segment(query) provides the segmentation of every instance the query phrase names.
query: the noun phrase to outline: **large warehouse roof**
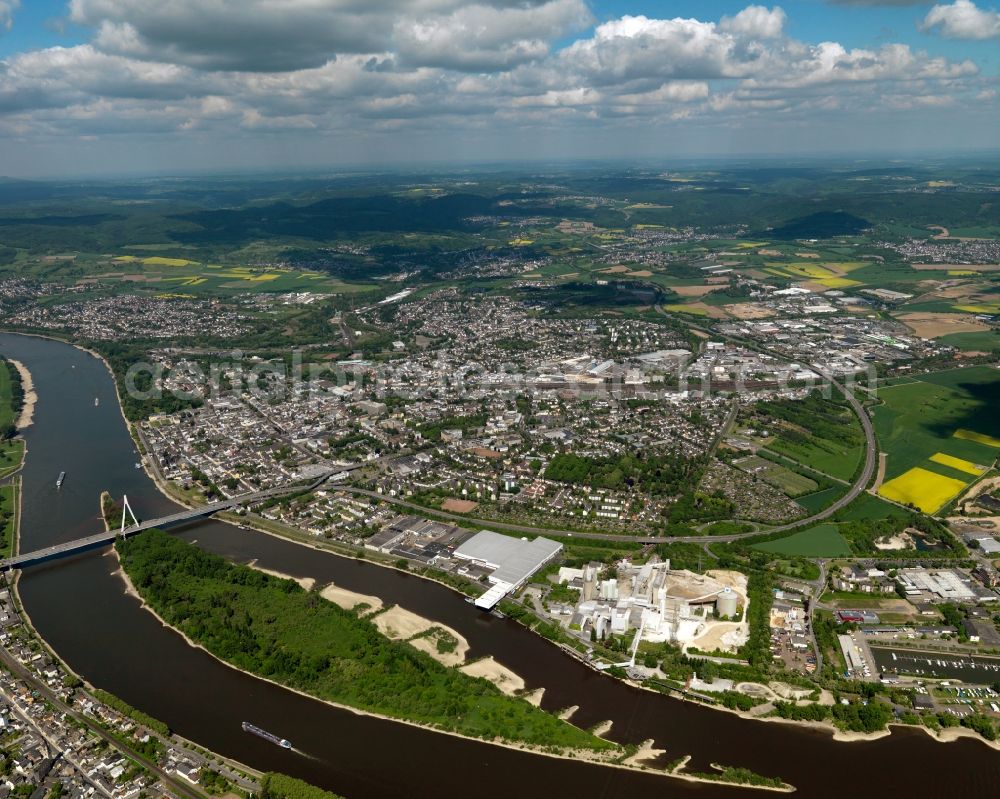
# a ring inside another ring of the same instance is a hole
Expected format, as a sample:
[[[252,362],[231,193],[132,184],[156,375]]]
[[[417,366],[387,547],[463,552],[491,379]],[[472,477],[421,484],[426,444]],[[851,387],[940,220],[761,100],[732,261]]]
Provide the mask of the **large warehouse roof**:
[[[482,531],[458,547],[454,553],[455,557],[479,562],[497,570],[490,576],[491,581],[508,583],[514,586],[518,585],[552,558],[563,548],[561,544],[543,537],[539,537],[530,542],[489,531]]]

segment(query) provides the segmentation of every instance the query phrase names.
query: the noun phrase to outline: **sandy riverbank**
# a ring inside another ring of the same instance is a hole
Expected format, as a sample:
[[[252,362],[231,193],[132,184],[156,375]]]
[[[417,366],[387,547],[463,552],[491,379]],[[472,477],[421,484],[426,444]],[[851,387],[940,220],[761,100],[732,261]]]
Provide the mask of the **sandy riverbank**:
[[[32,377],[28,369],[18,360],[8,358],[9,362],[14,365],[20,376],[24,398],[21,411],[15,425],[18,430],[22,430],[30,426],[33,421],[34,408],[38,398],[34,386]]]
[[[372,622],[381,633],[390,639],[405,641],[415,648],[424,652],[447,667],[458,666],[464,663],[469,649],[468,641],[454,629],[425,618],[398,606],[394,606],[372,617]],[[437,644],[439,631],[456,642],[452,651],[439,651]]]
[[[373,616],[372,621],[382,634],[391,639],[404,641],[415,648],[424,652],[445,666],[458,666],[464,663],[469,649],[468,641],[455,630],[425,618],[398,606],[382,611],[384,604],[379,597],[357,593],[330,584],[320,591],[320,596],[349,611],[364,603],[371,608],[364,613]],[[317,582],[313,578],[297,577],[263,567],[255,559],[246,564],[252,568],[278,578],[293,580],[307,591],[312,591]],[[440,651],[437,645],[438,631],[455,640],[455,647],[450,651]]]
[[[712,711],[727,713],[749,720],[766,723],[784,724],[799,728],[808,728],[829,734],[833,741],[847,743],[876,741],[892,734],[892,728],[897,727],[922,730],[938,742],[947,743],[963,738],[971,738],[995,750],[1000,751],[1000,740],[989,741],[968,728],[948,728],[937,732],[921,725],[910,725],[891,723],[884,729],[869,733],[842,730],[829,721],[801,721],[772,716],[763,717],[753,715],[753,710],[744,711],[719,705],[709,705],[694,699],[673,693],[672,697],[685,702],[691,702]],[[662,693],[633,681],[628,681],[633,687],[654,693]],[[819,704],[829,705],[832,697],[824,691]]]
[[[647,739],[641,743],[635,754],[623,761],[625,765],[635,766],[639,766],[642,761],[652,760],[667,752],[667,750],[655,748],[655,743],[653,739]]]
[[[369,607],[359,615],[367,615],[379,612],[383,606],[383,601],[377,596],[363,594],[339,587],[331,583],[320,590],[320,595],[325,599],[347,610],[353,610],[361,604]]]
[[[262,567],[258,564],[256,558],[245,564],[249,567],[261,572],[277,578],[291,580],[295,582],[306,591],[311,591],[316,583],[315,579],[311,578],[299,578],[274,570]]]
[[[545,691],[545,688],[539,688],[521,695],[528,703],[540,708]]]
[[[118,568],[112,573],[123,581],[126,594],[134,598],[164,626],[179,635],[189,646],[201,650],[225,667],[320,703],[355,714],[406,725],[434,733],[562,760],[583,761],[614,768],[671,776],[664,771],[654,770],[614,762],[610,759],[620,755],[620,750],[605,752],[584,749],[555,752],[534,747],[528,744],[496,739],[491,740],[471,737],[456,732],[434,728],[408,720],[350,706],[316,696],[254,673],[239,668],[223,660],[181,631],[166,622],[141,596],[122,567],[116,549],[112,548],[107,555],[118,560]],[[678,779],[691,779],[678,774]]]
[[[525,682],[521,677],[511,670],[494,660],[491,655],[461,667],[460,671],[470,676],[484,678],[493,683],[503,692],[509,695],[516,695],[525,689]]]

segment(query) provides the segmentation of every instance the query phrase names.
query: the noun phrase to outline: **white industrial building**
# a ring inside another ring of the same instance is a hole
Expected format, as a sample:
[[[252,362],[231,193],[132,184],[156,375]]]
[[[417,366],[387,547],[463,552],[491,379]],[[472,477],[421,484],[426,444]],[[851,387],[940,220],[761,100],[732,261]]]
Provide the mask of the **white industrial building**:
[[[971,579],[952,569],[931,570],[923,568],[907,568],[898,570],[897,578],[908,596],[932,595],[936,598],[961,602],[976,600],[977,594],[973,588]]]
[[[704,633],[710,621],[710,612],[713,608],[719,617],[737,617],[741,598],[736,591],[710,578],[685,572],[671,571],[669,560],[661,562],[652,561],[636,567],[627,561],[619,564],[616,576],[601,580],[602,564],[589,564],[582,569],[560,568],[558,581],[581,591],[581,600],[575,607],[571,622],[583,630],[589,624],[598,638],[624,634],[630,630],[640,630],[642,639],[655,642],[672,641],[686,644]]]
[[[492,588],[475,600],[475,606],[489,611],[505,596],[520,587],[528,578],[558,555],[563,548],[562,544],[543,537],[536,538],[532,541],[515,538],[489,531],[482,531],[458,547],[453,554],[455,558],[472,562],[494,571],[488,577]]]

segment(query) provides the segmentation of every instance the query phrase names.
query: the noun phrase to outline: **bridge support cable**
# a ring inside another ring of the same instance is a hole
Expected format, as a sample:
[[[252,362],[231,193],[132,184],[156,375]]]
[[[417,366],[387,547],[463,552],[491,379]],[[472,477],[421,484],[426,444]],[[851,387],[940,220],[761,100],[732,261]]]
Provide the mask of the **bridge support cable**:
[[[119,534],[123,536],[126,528],[126,514],[132,518],[132,526],[138,526],[139,522],[134,513],[128,501],[127,495],[123,495],[123,504],[121,526]]]

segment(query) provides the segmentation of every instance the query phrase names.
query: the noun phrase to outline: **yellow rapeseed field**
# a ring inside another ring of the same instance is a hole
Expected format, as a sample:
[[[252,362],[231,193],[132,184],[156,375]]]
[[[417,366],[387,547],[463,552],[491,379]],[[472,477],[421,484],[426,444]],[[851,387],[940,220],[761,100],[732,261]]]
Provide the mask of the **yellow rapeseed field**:
[[[169,258],[157,256],[147,257],[142,259],[143,264],[151,266],[174,266],[178,267],[185,266],[196,265],[197,262],[185,259],[181,259]]]
[[[878,492],[881,496],[900,503],[913,505],[926,513],[933,513],[965,488],[966,483],[960,480],[943,476],[919,467],[915,467],[882,485]]]
[[[662,306],[665,310],[690,314],[700,316],[707,316],[708,312],[704,308],[694,307],[689,305],[679,304],[666,304]]]
[[[953,306],[955,309],[969,313],[980,314],[995,314],[1000,313],[1000,302],[990,302],[988,303],[982,303],[971,305],[957,305]]]
[[[845,288],[853,286],[861,285],[860,281],[850,279],[841,277],[831,277],[827,278],[823,278],[816,281],[825,287],[831,289],[836,289]]]
[[[1000,448],[1000,438],[994,437],[966,429],[959,428],[953,433],[954,437],[965,440],[968,440],[996,448]]]
[[[947,466],[971,475],[978,476],[982,474],[987,470],[986,467],[981,466],[964,459],[949,455],[945,453],[938,452],[931,456],[930,460],[936,463]]]

